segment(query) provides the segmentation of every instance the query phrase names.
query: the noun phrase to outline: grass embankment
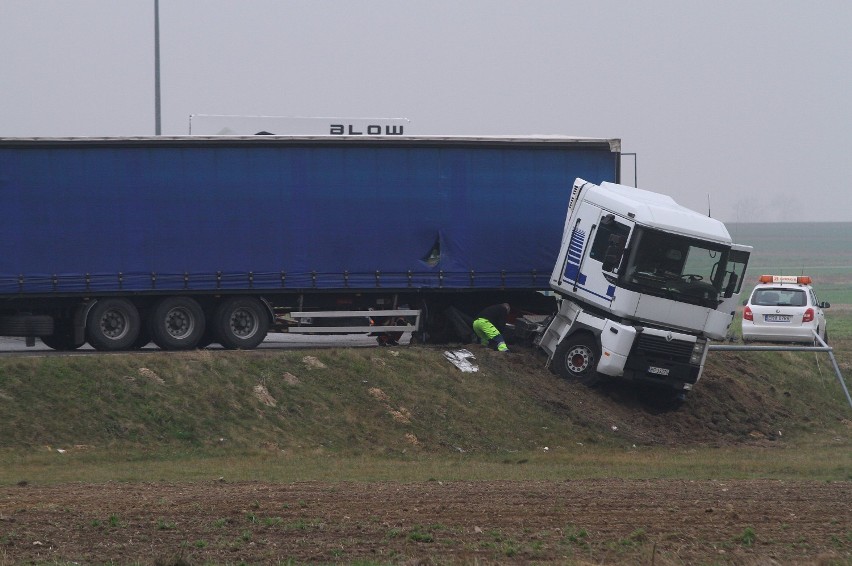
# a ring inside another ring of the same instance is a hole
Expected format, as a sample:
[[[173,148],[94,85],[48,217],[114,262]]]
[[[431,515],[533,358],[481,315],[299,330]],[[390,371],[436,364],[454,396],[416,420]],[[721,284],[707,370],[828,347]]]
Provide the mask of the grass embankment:
[[[282,481],[308,480],[547,479],[619,477],[852,479],[852,413],[827,357],[809,353],[711,352],[705,374],[683,408],[665,414],[642,405],[631,386],[617,385],[593,391],[558,379],[545,369],[543,354],[518,349],[508,357],[476,348],[479,373],[461,373],[444,359],[441,348],[421,347],[235,352],[214,351],[74,357],[41,357],[0,359],[0,483],[82,481],[169,481],[225,478]],[[832,341],[842,368],[849,374],[849,314],[836,313],[845,319],[833,326]]]

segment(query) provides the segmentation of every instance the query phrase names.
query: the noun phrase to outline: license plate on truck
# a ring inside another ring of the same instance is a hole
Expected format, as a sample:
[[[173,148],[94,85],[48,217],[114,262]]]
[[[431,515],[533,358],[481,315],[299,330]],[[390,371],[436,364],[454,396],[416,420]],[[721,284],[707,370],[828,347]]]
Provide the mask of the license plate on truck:
[[[664,376],[668,376],[670,372],[671,371],[667,368],[659,368],[661,367],[650,366],[648,369],[648,373],[658,375]]]
[[[765,315],[765,322],[790,322],[791,318],[791,315]]]

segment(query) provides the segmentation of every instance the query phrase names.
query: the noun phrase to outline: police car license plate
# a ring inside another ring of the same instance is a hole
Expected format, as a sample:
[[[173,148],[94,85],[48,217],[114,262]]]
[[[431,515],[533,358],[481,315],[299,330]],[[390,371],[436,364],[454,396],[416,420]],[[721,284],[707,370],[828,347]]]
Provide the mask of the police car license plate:
[[[792,316],[788,315],[765,315],[765,322],[790,322]]]
[[[668,376],[670,372],[671,371],[667,368],[663,368],[652,366],[651,365],[648,369],[648,373],[664,376]]]

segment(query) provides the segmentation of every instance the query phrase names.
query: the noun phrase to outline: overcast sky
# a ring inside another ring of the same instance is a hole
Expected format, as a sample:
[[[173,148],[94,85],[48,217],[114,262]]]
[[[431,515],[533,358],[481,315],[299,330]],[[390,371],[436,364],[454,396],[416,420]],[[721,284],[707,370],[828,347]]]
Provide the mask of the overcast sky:
[[[638,186],[671,195],[680,203],[726,221],[852,221],[852,3],[848,0],[617,1],[383,0],[160,0],[162,134],[187,135],[190,114],[371,117],[405,117],[411,121],[408,131],[415,134],[556,134],[623,139],[623,151],[638,153]],[[0,137],[154,135],[154,0],[0,0]],[[632,184],[633,163],[625,158],[624,183]]]

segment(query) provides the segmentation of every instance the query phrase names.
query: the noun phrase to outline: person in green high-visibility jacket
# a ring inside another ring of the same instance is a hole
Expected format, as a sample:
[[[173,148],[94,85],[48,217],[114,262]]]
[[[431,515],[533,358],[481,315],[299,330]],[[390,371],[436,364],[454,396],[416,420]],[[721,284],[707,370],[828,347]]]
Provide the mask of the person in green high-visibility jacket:
[[[473,323],[473,330],[483,346],[490,346],[501,352],[508,352],[508,348],[506,344],[503,336],[510,308],[509,303],[502,303],[487,307],[478,314]]]

